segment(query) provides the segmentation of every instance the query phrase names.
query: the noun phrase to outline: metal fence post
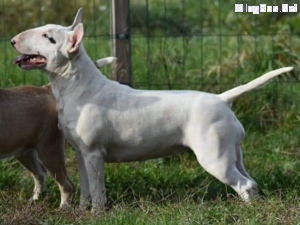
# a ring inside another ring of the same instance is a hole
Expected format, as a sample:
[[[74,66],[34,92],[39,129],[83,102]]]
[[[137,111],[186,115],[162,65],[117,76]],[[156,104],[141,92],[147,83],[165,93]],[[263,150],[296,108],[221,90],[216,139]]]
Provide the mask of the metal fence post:
[[[112,52],[113,56],[117,58],[117,62],[115,66],[113,74],[117,81],[123,84],[132,85],[131,72],[131,62],[130,39],[130,30],[129,23],[130,19],[129,8],[129,4],[130,0],[112,0],[111,13],[111,25],[112,47]]]

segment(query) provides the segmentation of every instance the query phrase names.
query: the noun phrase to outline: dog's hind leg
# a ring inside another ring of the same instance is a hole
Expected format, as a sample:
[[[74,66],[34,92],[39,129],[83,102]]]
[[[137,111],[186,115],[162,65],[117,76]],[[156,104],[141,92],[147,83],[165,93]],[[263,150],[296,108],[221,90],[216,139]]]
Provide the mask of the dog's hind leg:
[[[41,161],[50,173],[57,183],[59,187],[61,195],[61,201],[60,206],[61,208],[70,206],[71,200],[74,190],[74,185],[70,180],[67,174],[65,162],[64,157],[64,143],[63,139],[58,137],[59,136],[54,136],[50,138],[46,138],[42,139],[38,146],[38,154]]]
[[[32,176],[34,180],[34,186],[33,195],[30,199],[30,201],[34,201],[39,199],[40,194],[45,191],[45,177],[46,171],[45,169],[39,160],[37,156],[37,152],[35,151],[31,151],[27,153],[27,154],[16,157],[16,158],[24,167],[30,171]]]
[[[246,177],[250,179],[254,182],[255,182],[253,178],[249,175],[244,166],[243,161],[243,157],[242,148],[239,146],[237,146],[236,149],[237,160],[236,161],[236,166],[240,173],[241,173]]]
[[[257,194],[257,185],[255,181],[249,176],[245,170],[240,170],[242,164],[238,163],[237,166],[238,157],[239,157],[236,153],[236,146],[233,141],[231,135],[234,136],[234,134],[230,133],[227,135],[221,136],[216,132],[209,132],[203,136],[207,138],[201,138],[194,142],[194,143],[191,147],[194,151],[196,155],[198,162],[202,165],[204,169],[225,184],[231,186],[241,197],[245,202],[250,202],[250,197]]]

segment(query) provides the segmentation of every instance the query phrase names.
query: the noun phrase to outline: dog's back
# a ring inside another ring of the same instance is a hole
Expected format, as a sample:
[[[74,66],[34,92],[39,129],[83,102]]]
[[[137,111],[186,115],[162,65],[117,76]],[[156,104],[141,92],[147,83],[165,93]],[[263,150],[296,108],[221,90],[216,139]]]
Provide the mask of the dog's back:
[[[1,132],[0,140],[1,146],[0,151],[0,155],[6,155],[8,156],[16,151],[20,151],[24,148],[36,148],[40,138],[50,132],[53,133],[57,132],[60,133],[57,127],[57,113],[55,109],[55,100],[50,90],[44,88],[31,86],[21,86],[19,87],[9,88],[0,90],[0,134]]]

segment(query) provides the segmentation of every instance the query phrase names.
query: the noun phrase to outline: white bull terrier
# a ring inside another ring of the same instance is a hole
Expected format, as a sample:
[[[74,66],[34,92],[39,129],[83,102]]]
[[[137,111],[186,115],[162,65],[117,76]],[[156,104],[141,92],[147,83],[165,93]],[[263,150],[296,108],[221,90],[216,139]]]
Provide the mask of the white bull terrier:
[[[59,125],[68,140],[78,151],[81,191],[80,204],[84,206],[92,199],[92,210],[102,207],[106,201],[104,178],[104,162],[128,162],[152,159],[166,156],[189,149],[193,150],[199,162],[205,170],[225,184],[230,186],[246,201],[250,201],[251,196],[257,194],[257,184],[248,174],[243,165],[241,143],[245,135],[243,127],[231,109],[232,101],[242,94],[262,85],[274,77],[292,70],[290,66],[272,71],[246,84],[232,89],[221,94],[216,94],[194,91],[161,91],[137,90],[107,79],[96,67],[85,51],[82,41],[84,31],[82,22],[80,24],[81,12],[80,8],[72,26],[49,25],[27,30],[14,37],[11,41],[16,50],[22,54],[14,60],[22,69],[32,69],[37,68],[46,72],[52,84],[59,114]]]

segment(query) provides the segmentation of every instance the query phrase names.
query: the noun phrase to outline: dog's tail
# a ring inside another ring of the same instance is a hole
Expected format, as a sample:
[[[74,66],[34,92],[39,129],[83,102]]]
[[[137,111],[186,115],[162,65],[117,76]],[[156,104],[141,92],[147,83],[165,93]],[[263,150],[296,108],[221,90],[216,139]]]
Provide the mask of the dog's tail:
[[[95,61],[94,62],[97,68],[100,68],[107,65],[112,63],[116,61],[118,59],[115,57],[107,57],[105,58],[99,59]]]
[[[285,67],[275,70],[271,71],[252,81],[244,85],[241,85],[232,89],[219,94],[219,97],[225,102],[229,104],[230,104],[238,97],[242,94],[244,93],[252,90],[259,87],[267,82],[273,78],[283,73],[285,73],[290,71],[294,68],[292,67]]]

